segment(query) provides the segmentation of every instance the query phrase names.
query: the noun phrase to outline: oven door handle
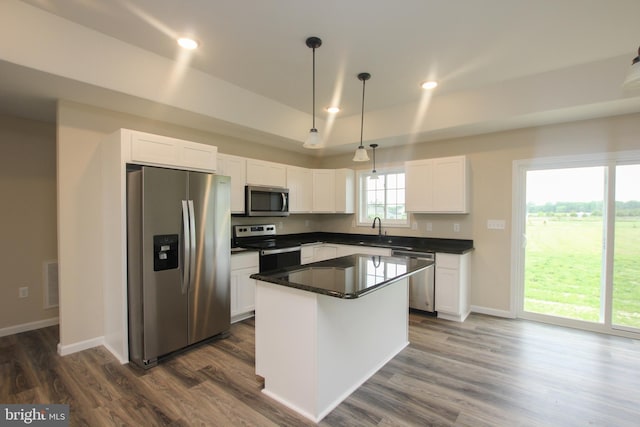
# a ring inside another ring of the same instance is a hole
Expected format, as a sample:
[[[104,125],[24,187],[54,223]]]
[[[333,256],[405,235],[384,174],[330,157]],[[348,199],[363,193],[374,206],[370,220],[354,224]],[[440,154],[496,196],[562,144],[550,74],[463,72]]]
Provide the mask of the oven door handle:
[[[260,251],[261,256],[277,254],[301,251],[301,246],[295,246],[297,247],[293,247],[274,249],[265,249]]]

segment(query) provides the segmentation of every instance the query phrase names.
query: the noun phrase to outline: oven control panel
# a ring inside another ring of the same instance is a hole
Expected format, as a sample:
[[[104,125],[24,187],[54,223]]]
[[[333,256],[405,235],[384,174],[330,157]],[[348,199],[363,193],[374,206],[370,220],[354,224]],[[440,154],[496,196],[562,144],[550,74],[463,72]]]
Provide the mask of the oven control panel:
[[[275,224],[263,224],[261,225],[238,225],[234,226],[234,236],[240,238],[247,237],[276,236],[276,228]]]

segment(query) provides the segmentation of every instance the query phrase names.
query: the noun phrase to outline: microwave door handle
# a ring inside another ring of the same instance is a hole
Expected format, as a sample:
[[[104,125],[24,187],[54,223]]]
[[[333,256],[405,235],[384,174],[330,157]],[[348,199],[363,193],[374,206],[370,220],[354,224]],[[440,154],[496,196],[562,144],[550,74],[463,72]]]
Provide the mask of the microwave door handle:
[[[281,194],[282,198],[282,212],[286,212],[287,210],[287,200],[286,193],[282,192]]]
[[[182,200],[182,222],[183,228],[182,232],[183,238],[183,249],[182,270],[181,291],[184,296],[188,287],[189,280],[190,252],[190,231],[189,220],[188,205],[186,200]]]
[[[188,201],[189,212],[190,234],[190,251],[189,249],[190,257],[189,280],[189,289],[194,285],[196,265],[196,226],[193,200]]]

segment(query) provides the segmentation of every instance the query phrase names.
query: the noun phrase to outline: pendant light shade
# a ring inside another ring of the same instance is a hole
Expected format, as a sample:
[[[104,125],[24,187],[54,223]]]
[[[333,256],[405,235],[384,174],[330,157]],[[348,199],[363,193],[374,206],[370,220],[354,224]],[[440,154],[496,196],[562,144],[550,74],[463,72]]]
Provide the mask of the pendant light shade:
[[[626,89],[633,89],[640,88],[640,47],[638,50],[638,55],[632,60],[632,64],[630,68],[626,78],[622,86]]]
[[[313,122],[312,126],[306,139],[303,145],[304,148],[315,149],[322,148],[322,141],[317,129],[315,125],[315,49],[321,46],[322,42],[320,38],[316,37],[309,37],[306,41],[306,45],[313,50],[312,94],[312,100]]]
[[[355,152],[355,154],[353,158],[353,161],[358,162],[368,161],[369,159],[366,149],[362,146],[359,146]]]
[[[371,75],[368,73],[360,73],[357,77],[362,83],[362,100],[361,121],[360,144],[356,151],[352,160],[358,162],[368,161],[369,159],[367,152],[363,145],[363,129],[364,111],[365,89],[365,82],[370,79]]]

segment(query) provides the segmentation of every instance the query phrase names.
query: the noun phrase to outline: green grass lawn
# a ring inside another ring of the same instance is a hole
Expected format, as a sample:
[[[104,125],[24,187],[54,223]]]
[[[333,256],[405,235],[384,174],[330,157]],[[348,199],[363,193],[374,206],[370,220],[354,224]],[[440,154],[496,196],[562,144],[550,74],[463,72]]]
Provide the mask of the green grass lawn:
[[[581,218],[569,217],[556,217],[548,218],[531,216],[527,223],[527,240],[525,274],[525,296],[524,307],[527,311],[601,323],[600,313],[602,262],[602,218],[594,217]],[[614,274],[613,324],[640,328],[640,218],[620,218],[616,223]]]

